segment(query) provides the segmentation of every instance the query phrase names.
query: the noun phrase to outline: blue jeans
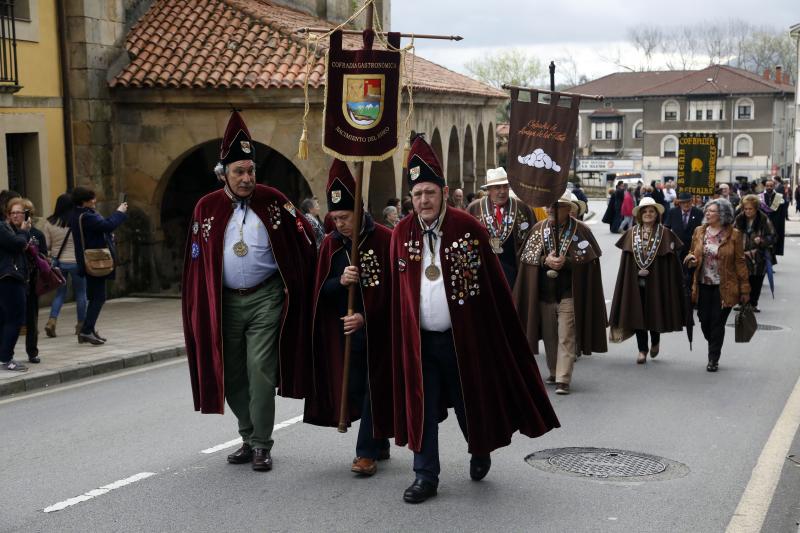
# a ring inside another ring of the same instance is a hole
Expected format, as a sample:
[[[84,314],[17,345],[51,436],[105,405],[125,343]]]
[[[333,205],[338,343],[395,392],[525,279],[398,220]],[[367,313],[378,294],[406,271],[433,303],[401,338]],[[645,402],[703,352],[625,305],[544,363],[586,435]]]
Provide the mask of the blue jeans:
[[[85,320],[87,302],[86,293],[86,278],[78,275],[79,269],[77,263],[56,262],[65,278],[72,278],[72,285],[76,303],[77,311],[77,318],[78,322],[84,322]],[[67,294],[67,283],[57,289],[55,297],[51,305],[50,318],[58,318]]]
[[[21,326],[25,323],[26,295],[26,288],[23,282],[6,278],[0,281],[0,363],[7,363],[13,359],[15,345],[18,339]]]

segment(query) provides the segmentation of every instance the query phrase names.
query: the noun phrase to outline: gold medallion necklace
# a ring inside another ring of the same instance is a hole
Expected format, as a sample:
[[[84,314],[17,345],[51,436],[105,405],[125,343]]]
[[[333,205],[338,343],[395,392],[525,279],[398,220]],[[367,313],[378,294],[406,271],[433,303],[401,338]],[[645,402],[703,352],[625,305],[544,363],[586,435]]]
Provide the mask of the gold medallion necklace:
[[[234,254],[238,257],[243,257],[247,255],[249,251],[249,247],[244,241],[243,230],[246,219],[247,213],[247,205],[245,204],[244,208],[244,212],[243,219],[239,227],[240,239],[239,241],[235,243],[232,247]]]

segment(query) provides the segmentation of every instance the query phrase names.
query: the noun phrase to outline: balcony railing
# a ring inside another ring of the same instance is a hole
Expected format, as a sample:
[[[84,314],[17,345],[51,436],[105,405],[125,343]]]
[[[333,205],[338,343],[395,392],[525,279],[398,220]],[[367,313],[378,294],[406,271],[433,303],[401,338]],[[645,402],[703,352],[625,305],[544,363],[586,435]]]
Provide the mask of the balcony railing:
[[[13,93],[20,90],[17,59],[16,44],[16,33],[14,21],[14,0],[0,0],[0,92]]]

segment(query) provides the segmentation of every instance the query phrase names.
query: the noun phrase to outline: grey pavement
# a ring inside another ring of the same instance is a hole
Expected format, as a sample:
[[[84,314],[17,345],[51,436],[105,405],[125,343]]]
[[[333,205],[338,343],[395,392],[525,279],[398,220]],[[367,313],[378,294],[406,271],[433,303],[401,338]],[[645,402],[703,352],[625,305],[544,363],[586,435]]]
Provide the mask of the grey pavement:
[[[0,370],[0,397],[50,386],[134,366],[145,364],[185,354],[181,317],[180,301],[176,299],[119,298],[110,300],[105,304],[96,327],[109,342],[101,346],[78,344],[74,331],[77,318],[75,304],[67,304],[62,308],[55,339],[45,336],[44,327],[49,316],[49,307],[40,310],[39,327],[40,331],[39,348],[41,364],[28,364],[28,372],[22,373]],[[24,337],[21,337],[15,349],[15,358],[27,364]]]
[[[391,531],[688,532],[725,532],[763,448],[800,375],[800,359],[796,346],[800,285],[790,282],[800,267],[799,238],[787,238],[787,253],[777,266],[777,297],[763,296],[758,322],[784,328],[757,332],[752,344],[734,344],[732,328],[728,330],[718,373],[705,372],[705,345],[698,327],[692,352],[683,333],[664,334],[659,358],[637,366],[635,340],[610,346],[609,353],[580,358],[576,366],[571,396],[550,396],[563,426],[536,440],[516,435],[510,445],[494,452],[492,470],[482,483],[469,480],[466,446],[452,414],[440,430],[442,473],[438,497],[416,507],[402,503],[402,492],[413,479],[410,451],[393,445],[391,461],[381,462],[377,476],[359,479],[349,472],[358,426],[342,436],[335,429],[290,423],[275,432],[274,471],[256,474],[246,465],[228,465],[224,460],[234,445],[216,447],[237,437],[234,417],[193,413],[187,366],[181,358],[0,400],[0,422],[7,459],[0,464],[0,531],[175,531]],[[681,463],[686,469],[664,479],[620,482],[533,469],[524,459],[534,452],[561,447],[605,447],[650,454]],[[796,531],[800,500],[796,465],[788,458],[763,531]],[[606,225],[591,224],[603,251],[603,284],[610,301],[620,256]],[[278,399],[276,422],[295,422],[303,412],[303,401]],[[64,502],[74,504],[54,512],[45,512]],[[789,455],[800,454],[795,441]]]

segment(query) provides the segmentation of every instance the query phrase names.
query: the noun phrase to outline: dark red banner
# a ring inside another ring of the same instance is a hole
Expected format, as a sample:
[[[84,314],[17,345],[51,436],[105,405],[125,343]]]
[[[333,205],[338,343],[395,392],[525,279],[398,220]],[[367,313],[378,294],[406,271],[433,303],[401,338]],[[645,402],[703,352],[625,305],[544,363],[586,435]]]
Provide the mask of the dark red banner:
[[[398,121],[400,85],[401,52],[381,50],[371,50],[375,33],[368,29],[364,34],[364,50],[342,50],[342,31],[336,31],[331,35],[327,63],[323,142],[323,150],[336,158],[347,161],[378,161],[390,157],[398,147]],[[388,39],[392,46],[399,49],[400,33],[390,33]]]
[[[541,207],[553,204],[565,192],[571,162],[578,122],[579,97],[560,93],[552,93],[550,103],[539,103],[539,92],[530,92],[531,102],[519,101],[519,90],[511,89],[511,112],[509,134],[508,175],[512,190],[528,205],[534,207]],[[562,106],[558,103],[563,99]]]

